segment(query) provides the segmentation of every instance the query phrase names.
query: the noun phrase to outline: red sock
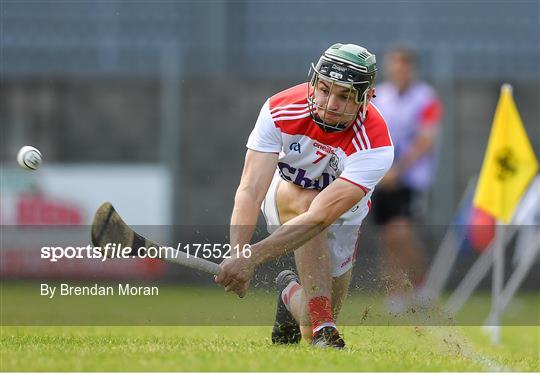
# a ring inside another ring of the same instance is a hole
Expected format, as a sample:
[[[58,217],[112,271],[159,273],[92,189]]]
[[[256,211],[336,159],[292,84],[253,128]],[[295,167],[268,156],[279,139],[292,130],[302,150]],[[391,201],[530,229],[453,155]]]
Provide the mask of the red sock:
[[[325,296],[319,296],[311,299],[308,304],[309,308],[309,312],[312,326],[313,332],[315,332],[321,328],[327,326],[335,326],[333,318],[332,310],[332,306],[331,302],[329,298]]]

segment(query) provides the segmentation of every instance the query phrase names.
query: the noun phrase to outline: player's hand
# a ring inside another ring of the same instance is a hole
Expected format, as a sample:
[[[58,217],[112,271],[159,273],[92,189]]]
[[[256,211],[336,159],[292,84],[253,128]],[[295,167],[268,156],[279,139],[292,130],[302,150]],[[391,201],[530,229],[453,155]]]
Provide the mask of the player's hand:
[[[223,286],[227,292],[234,292],[241,298],[243,298],[247,292],[250,282],[255,270],[255,265],[250,257],[244,257],[241,253],[240,256],[236,258],[225,259],[221,264],[221,271],[215,278],[215,282]]]

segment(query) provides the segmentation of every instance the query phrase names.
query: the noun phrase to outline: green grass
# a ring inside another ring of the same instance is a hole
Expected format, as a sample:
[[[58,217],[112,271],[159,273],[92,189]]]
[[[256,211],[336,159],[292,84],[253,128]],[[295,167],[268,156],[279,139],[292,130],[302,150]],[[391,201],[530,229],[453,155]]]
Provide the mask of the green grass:
[[[1,337],[1,371],[484,371],[509,370],[538,371],[538,327],[504,327],[503,332],[503,345],[491,348],[477,327],[466,327],[467,339],[459,329],[446,327],[343,327],[348,346],[344,351],[314,349],[304,344],[294,347],[277,347],[270,345],[268,337],[269,327],[163,327],[3,327]],[[521,337],[518,346],[514,346],[517,336]],[[530,332],[536,330],[536,339]]]
[[[170,286],[161,288],[160,297],[118,299],[109,297],[69,298],[47,301],[45,297],[36,298],[36,285],[2,284],[2,325],[0,335],[0,371],[489,371],[506,370],[539,371],[540,330],[537,324],[526,326],[503,326],[501,345],[491,346],[488,335],[478,326],[420,326],[422,319],[409,313],[409,325],[399,325],[388,317],[384,317],[373,296],[353,295],[344,306],[341,329],[348,345],[344,351],[314,349],[304,343],[297,346],[279,347],[271,345],[269,335],[275,300],[275,293],[256,291],[243,301],[216,289]],[[538,312],[538,296],[519,296],[517,307],[509,310],[510,318],[520,317],[523,311]],[[463,312],[484,316],[489,306],[489,298],[479,296]],[[85,322],[103,322],[98,326],[66,326],[64,325]],[[241,322],[261,322],[247,326]],[[184,325],[193,320],[198,326]],[[174,321],[174,325],[156,326]],[[55,321],[56,326],[42,326]],[[121,326],[127,320],[131,325]]]
[[[0,315],[2,325],[12,326],[85,325],[132,325],[207,326],[205,325],[231,326],[235,325],[266,326],[273,324],[276,292],[268,289],[252,289],[246,298],[240,299],[216,286],[206,288],[193,286],[161,285],[158,296],[57,296],[52,299],[40,295],[39,282],[28,283],[2,283],[0,289],[1,306]],[[399,316],[390,315],[386,312],[380,295],[356,293],[349,295],[340,315],[340,324],[354,326],[439,325],[482,325],[489,311],[491,302],[489,294],[477,294],[472,297],[455,319],[451,319],[438,308],[426,314],[413,310]],[[540,294],[523,294],[514,300],[507,309],[503,317],[503,324],[510,326],[538,325],[540,321]],[[95,283],[90,282],[81,285],[91,286]],[[57,286],[61,283],[50,283]]]

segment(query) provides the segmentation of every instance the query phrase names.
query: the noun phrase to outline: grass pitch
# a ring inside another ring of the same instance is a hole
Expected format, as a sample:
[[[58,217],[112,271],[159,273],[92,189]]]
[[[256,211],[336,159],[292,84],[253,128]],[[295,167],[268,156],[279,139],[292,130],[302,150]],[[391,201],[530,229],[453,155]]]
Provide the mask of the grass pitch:
[[[498,371],[502,370],[539,371],[540,327],[536,326],[503,326],[502,331],[502,343],[498,346],[490,346],[488,335],[479,326],[432,326],[412,325],[400,326],[370,325],[369,319],[354,325],[340,325],[348,347],[342,351],[314,349],[304,343],[296,346],[273,346],[270,342],[270,326],[228,326],[223,325],[210,326],[12,326],[2,325],[0,336],[0,371],[7,371]],[[174,314],[190,314],[190,304],[198,312],[196,295],[206,302],[206,308],[221,311],[226,315],[242,306],[245,310],[237,313],[267,311],[272,315],[276,296],[270,293],[255,293],[251,299],[239,300],[232,296],[224,297],[221,291],[170,286],[171,296],[153,304],[153,310],[174,306],[174,301],[188,301],[181,309],[171,309]],[[28,300],[35,292],[34,287],[2,285],[2,323],[15,321],[15,314],[37,308],[28,304],[12,306],[13,302]],[[362,314],[366,298],[352,297],[346,304],[344,314]],[[104,310],[98,299],[88,299],[83,305],[89,314],[103,314]],[[538,297],[522,299],[522,309],[528,310],[527,305],[532,302],[532,311],[538,311]],[[60,306],[71,311],[66,299]]]
[[[269,327],[161,327],[3,327],[1,337],[1,371],[496,371],[507,370],[538,371],[538,327],[506,327],[503,331],[503,345],[491,348],[479,327],[467,327],[463,330],[449,327],[344,327],[343,332],[347,340],[348,347],[343,351],[313,349],[304,343],[298,346],[276,347],[269,343]],[[514,339],[519,336],[519,343]]]

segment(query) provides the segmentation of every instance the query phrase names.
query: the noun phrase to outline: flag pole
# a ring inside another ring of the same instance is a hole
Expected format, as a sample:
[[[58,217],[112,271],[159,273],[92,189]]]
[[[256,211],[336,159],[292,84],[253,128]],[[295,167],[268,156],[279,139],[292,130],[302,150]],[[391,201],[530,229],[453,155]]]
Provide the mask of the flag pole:
[[[495,243],[493,257],[492,295],[492,339],[491,337],[492,344],[496,345],[500,343],[500,335],[501,303],[500,299],[504,280],[504,246],[505,226],[501,221],[497,221],[495,239]]]
[[[501,220],[497,220],[496,226],[495,241],[493,257],[492,291],[492,335],[491,340],[493,345],[496,345],[500,343],[501,335],[501,328],[500,324],[501,316],[501,298],[504,281],[504,247],[505,225]],[[513,92],[511,84],[506,83],[501,86],[501,95],[506,92],[512,95]],[[504,204],[504,199],[502,199],[500,204]]]
[[[486,326],[493,330],[492,339],[494,344],[500,342],[501,318],[504,307],[502,292],[504,283],[505,239],[509,233],[507,225],[511,222],[517,206],[527,186],[535,175],[539,168],[539,164],[520,117],[512,95],[512,86],[506,83],[501,86],[501,91],[494,118],[482,167],[473,202],[475,206],[486,211],[497,219],[496,232],[496,238],[493,249],[492,296],[491,317],[491,325]]]

